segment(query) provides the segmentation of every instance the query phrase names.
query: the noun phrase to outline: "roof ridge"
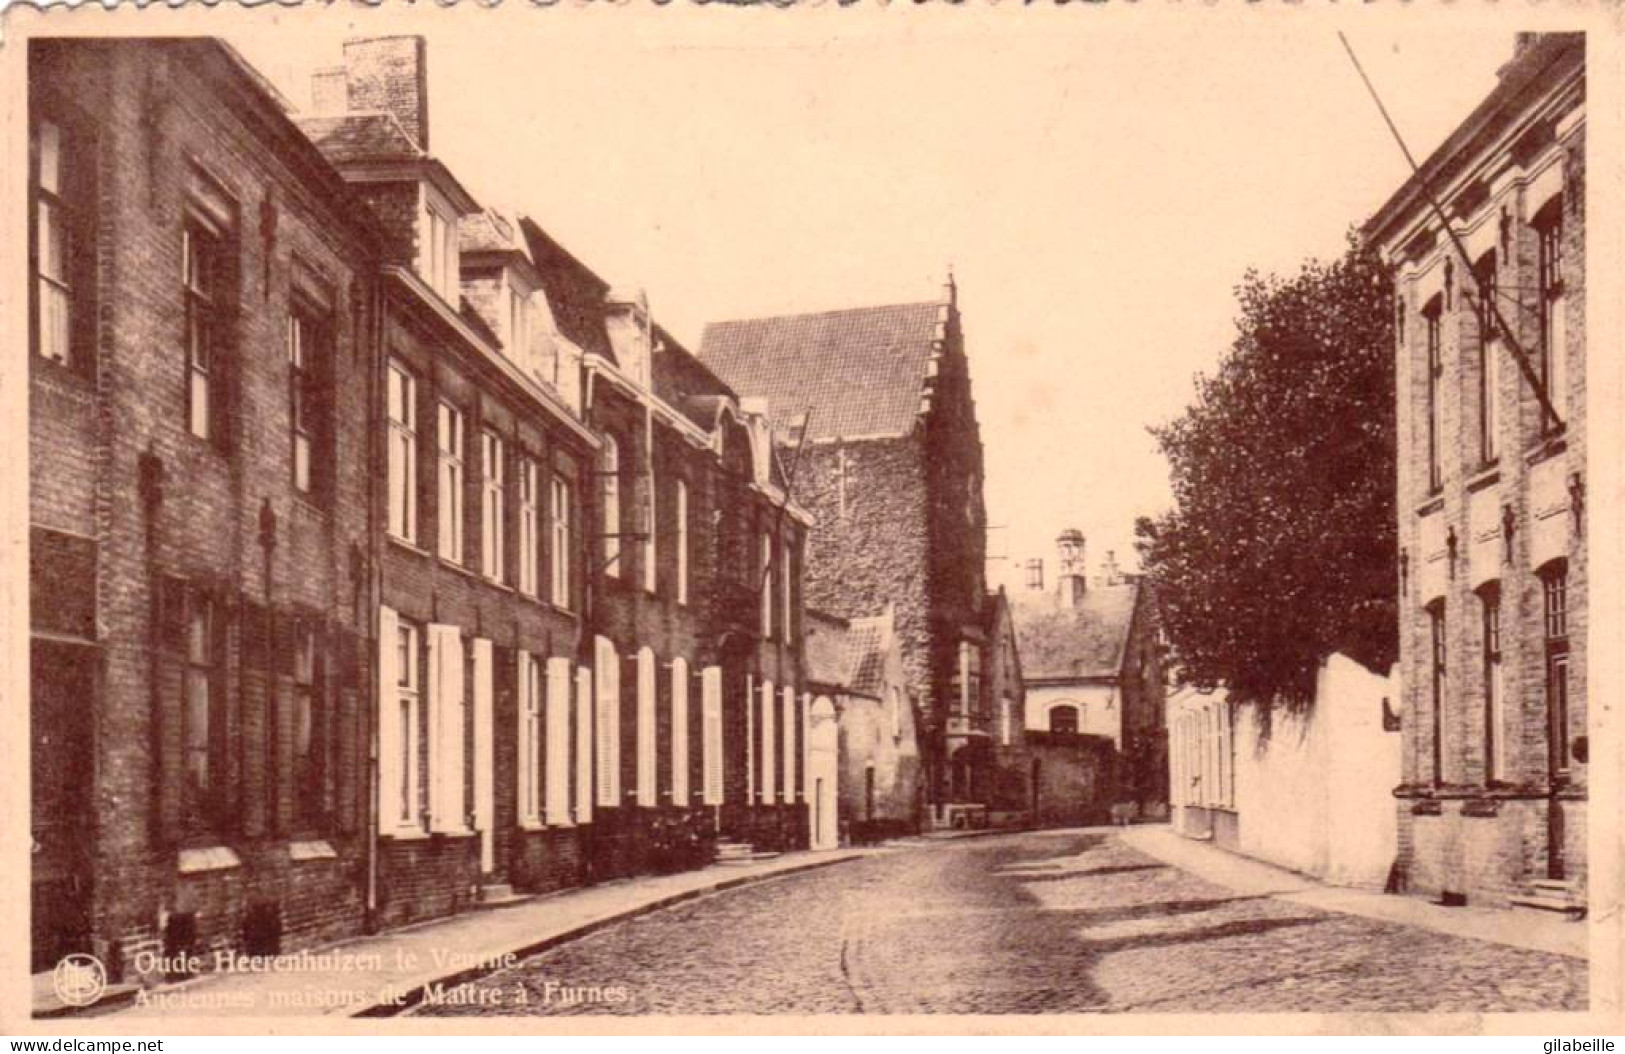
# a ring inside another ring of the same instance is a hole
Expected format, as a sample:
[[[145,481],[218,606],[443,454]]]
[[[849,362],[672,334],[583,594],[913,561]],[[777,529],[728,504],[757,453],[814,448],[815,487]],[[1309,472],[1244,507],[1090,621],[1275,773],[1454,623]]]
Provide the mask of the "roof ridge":
[[[761,322],[773,322],[864,313],[905,308],[930,308],[939,309],[948,305],[946,300],[921,300],[870,305],[858,307],[837,308],[769,315],[750,316],[706,322],[706,330],[716,326],[733,325]]]

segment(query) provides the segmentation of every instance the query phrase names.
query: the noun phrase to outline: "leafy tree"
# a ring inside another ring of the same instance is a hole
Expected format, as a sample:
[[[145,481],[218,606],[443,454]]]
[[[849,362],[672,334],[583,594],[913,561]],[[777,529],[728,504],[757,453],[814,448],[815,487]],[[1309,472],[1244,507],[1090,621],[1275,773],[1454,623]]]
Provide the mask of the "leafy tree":
[[[1266,713],[1277,703],[1299,711],[1312,702],[1318,664],[1338,650],[1372,668],[1386,669],[1397,656],[1394,382],[1391,281],[1382,263],[1351,234],[1347,253],[1333,262],[1310,261],[1291,279],[1248,272],[1236,290],[1240,310],[1237,337],[1214,375],[1196,377],[1196,399],[1179,418],[1151,430],[1170,463],[1175,509],[1157,518],[1136,522],[1137,547],[1158,599],[1160,616],[1183,682],[1200,687],[1226,686],[1234,700],[1253,703]]]

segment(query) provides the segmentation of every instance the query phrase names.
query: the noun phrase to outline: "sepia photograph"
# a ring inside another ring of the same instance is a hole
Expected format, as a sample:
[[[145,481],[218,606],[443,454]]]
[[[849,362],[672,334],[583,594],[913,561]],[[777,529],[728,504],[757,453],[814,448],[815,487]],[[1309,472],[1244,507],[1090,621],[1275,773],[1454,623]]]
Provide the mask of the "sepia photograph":
[[[1619,27],[1599,10],[1511,4],[1366,12],[944,5],[649,5],[408,5],[6,12],[10,353],[0,374],[0,412],[10,429],[6,676],[12,960],[2,1031],[269,1033],[429,1028],[515,1032],[927,1031],[974,1018],[978,1031],[1134,1032],[1183,1014],[1181,1031],[1383,1031],[1564,1034],[1619,1021],[1619,556],[1619,364],[1588,378],[1588,315],[1620,347]]]

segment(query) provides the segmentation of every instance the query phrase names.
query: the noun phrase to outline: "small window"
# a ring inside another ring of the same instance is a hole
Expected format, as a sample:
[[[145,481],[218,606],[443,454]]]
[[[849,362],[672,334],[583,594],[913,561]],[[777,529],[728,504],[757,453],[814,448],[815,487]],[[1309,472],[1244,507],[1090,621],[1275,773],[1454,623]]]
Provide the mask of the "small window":
[[[292,449],[292,473],[294,486],[301,493],[315,497],[325,497],[330,485],[332,471],[331,362],[330,327],[319,316],[297,307],[290,312],[288,323],[289,405]]]
[[[620,476],[621,468],[618,442],[613,435],[604,435],[601,453],[600,470],[604,570],[606,574],[615,577],[621,577],[620,565],[622,520],[620,502]]]
[[[527,596],[538,596],[539,586],[540,537],[539,532],[540,468],[532,458],[522,458],[519,464],[519,533],[518,546],[519,568],[519,590]]]
[[[1067,705],[1060,705],[1051,708],[1049,712],[1049,731],[1053,733],[1078,734],[1079,729],[1079,715],[1078,710],[1075,706]]]

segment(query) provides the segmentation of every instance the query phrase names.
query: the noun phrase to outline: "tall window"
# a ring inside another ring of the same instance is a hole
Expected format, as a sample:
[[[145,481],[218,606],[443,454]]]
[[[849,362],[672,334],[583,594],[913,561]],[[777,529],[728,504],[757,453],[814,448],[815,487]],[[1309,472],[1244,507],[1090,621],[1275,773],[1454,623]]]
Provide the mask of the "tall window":
[[[1566,411],[1566,368],[1565,283],[1563,249],[1562,199],[1560,197],[1541,210],[1535,221],[1539,241],[1538,302],[1541,330],[1541,345],[1538,365],[1541,377],[1553,406],[1560,416]],[[1542,431],[1548,431],[1556,425],[1543,414]]]
[[[1500,416],[1497,375],[1500,358],[1500,336],[1497,324],[1496,301],[1497,293],[1497,269],[1495,253],[1492,249],[1475,266],[1480,292],[1476,313],[1479,333],[1478,352],[1478,424],[1480,461],[1486,465],[1498,457],[1498,437]]]
[[[506,513],[505,492],[506,482],[505,448],[502,439],[488,430],[482,433],[482,467],[481,550],[482,572],[489,579],[500,582],[505,578]]]
[[[324,821],[325,749],[328,738],[318,674],[318,644],[314,629],[310,624],[302,622],[295,626],[293,644],[293,722],[294,726],[293,771],[298,817],[304,825],[315,826]]]
[[[298,307],[289,313],[288,329],[289,396],[293,481],[296,489],[305,494],[325,495],[331,473],[332,452],[330,446],[332,433],[330,380],[331,346],[329,328],[319,319]]]
[[[792,557],[794,552],[787,532],[781,548],[781,599],[782,605],[781,632],[787,640],[791,639],[793,628],[793,594],[794,582]]]
[[[676,594],[678,604],[687,604],[689,599],[689,529],[688,490],[686,481],[679,479],[676,483],[675,503],[676,507],[676,529],[675,542],[676,574]]]
[[[1499,589],[1494,585],[1488,585],[1480,591],[1482,615],[1484,706],[1485,784],[1505,778],[1507,770],[1505,744],[1504,695],[1500,626],[1501,617]]]
[[[565,608],[570,607],[571,595],[570,563],[572,554],[571,497],[568,481],[563,476],[553,475],[551,482],[550,507],[551,533],[550,560],[551,600],[555,605]]]
[[[761,621],[761,630],[763,638],[772,638],[774,631],[774,547],[771,535],[764,531],[760,537],[759,557]]]
[[[420,690],[419,639],[417,627],[401,620],[397,629],[396,688],[395,706],[398,732],[397,740],[393,745],[397,753],[392,766],[397,779],[393,787],[386,788],[394,820],[401,826],[414,826],[418,823],[420,726]]]
[[[600,471],[603,544],[603,553],[606,574],[620,577],[619,557],[621,552],[620,459],[618,443],[612,435],[605,435],[601,452]]]
[[[218,395],[216,388],[217,303],[218,255],[216,240],[197,226],[189,225],[183,231],[183,267],[187,410],[189,430],[197,437],[207,439],[215,438],[217,429],[215,401]]]
[[[527,297],[516,289],[510,289],[510,350],[515,361],[529,366],[531,342],[530,314]]]
[[[519,588],[522,593],[532,596],[539,595],[539,502],[540,468],[533,459],[523,458],[519,465]]]
[[[641,531],[643,535],[642,556],[643,587],[647,592],[656,593],[658,588],[657,538],[658,524],[658,494],[652,465],[643,480],[641,510]]]
[[[543,795],[543,696],[541,664],[537,658],[522,652],[519,663],[520,689],[520,740],[518,745],[519,763],[519,818],[521,823],[533,825],[541,823]]]
[[[1550,767],[1553,776],[1563,776],[1569,771],[1572,761],[1569,703],[1569,670],[1570,654],[1567,612],[1567,583],[1566,566],[1559,563],[1542,572],[1546,663],[1546,694],[1548,710]]]
[[[1429,490],[1437,490],[1442,486],[1441,445],[1443,437],[1442,416],[1442,393],[1443,365],[1441,343],[1441,302],[1436,296],[1424,311],[1426,330],[1427,366],[1427,421]]]
[[[440,403],[438,409],[438,551],[442,558],[458,563],[464,560],[464,485],[465,481],[464,442],[464,419],[462,413],[448,404]]]
[[[35,279],[37,324],[35,348],[41,357],[66,364],[71,364],[74,297],[70,274],[74,250],[71,234],[74,227],[66,188],[71,184],[71,158],[60,125],[42,120],[34,128]]]
[[[1043,563],[1042,559],[1034,558],[1026,561],[1026,587],[1031,590],[1040,590],[1044,589]]]
[[[959,676],[958,709],[960,713],[967,716],[981,711],[981,660],[980,649],[972,642],[962,641],[959,644]]]
[[[415,387],[413,377],[399,363],[391,361],[388,368],[388,410],[389,424],[388,447],[388,530],[393,536],[409,542],[415,541],[417,517],[416,459],[417,445]]]
[[[458,256],[456,221],[434,206],[425,202],[422,211],[423,239],[420,255],[420,263],[423,276],[430,286],[450,304],[457,304],[460,280]]]
[[[1432,745],[1431,768],[1432,783],[1437,786],[1443,782],[1444,736],[1445,731],[1444,710],[1447,701],[1446,632],[1444,601],[1438,600],[1428,608],[1431,639],[1431,649]]]
[[[206,809],[221,788],[215,743],[220,731],[221,690],[218,682],[218,661],[216,611],[212,599],[194,592],[188,614],[186,634],[185,709],[185,752],[187,781],[195,804]]]

